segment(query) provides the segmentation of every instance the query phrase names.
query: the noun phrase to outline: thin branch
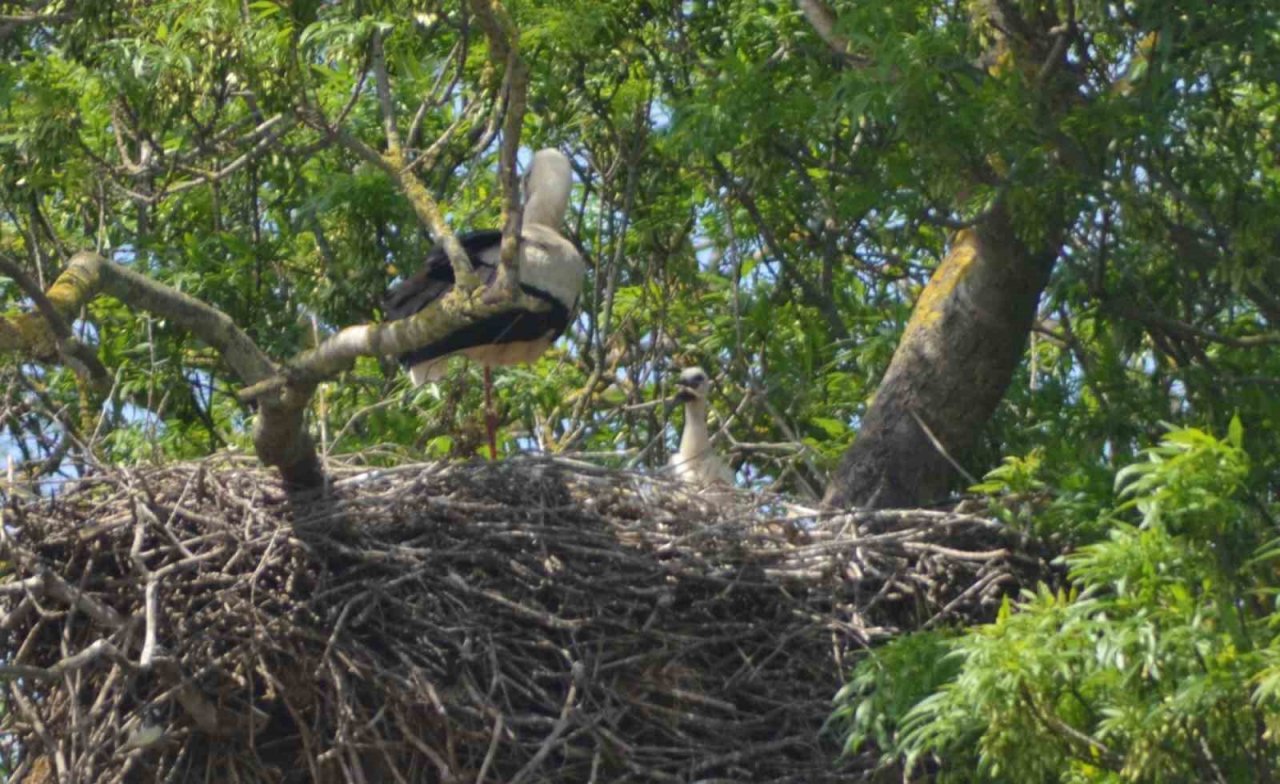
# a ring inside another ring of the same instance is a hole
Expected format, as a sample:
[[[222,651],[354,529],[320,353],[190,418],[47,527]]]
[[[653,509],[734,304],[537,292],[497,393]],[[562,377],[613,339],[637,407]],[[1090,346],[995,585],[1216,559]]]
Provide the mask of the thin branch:
[[[499,165],[499,178],[504,195],[503,214],[503,237],[500,252],[500,261],[503,274],[498,286],[507,285],[513,292],[518,285],[515,267],[522,216],[519,179],[517,173],[517,160],[521,130],[527,102],[528,68],[520,58],[514,40],[509,54],[504,82],[504,93],[506,97],[506,110],[503,131],[503,141]]]
[[[380,154],[370,146],[341,127],[330,126],[318,112],[304,108],[302,118],[307,124],[336,141],[355,155],[380,168],[393,179],[407,198],[419,219],[432,233],[436,241],[443,246],[452,266],[458,287],[467,290],[478,289],[482,281],[472,268],[465,251],[445,221],[437,202],[405,164],[403,154]]]
[[[978,480],[957,461],[951,455],[933,432],[924,421],[914,408],[909,408],[909,412],[932,445],[945,460],[972,485],[978,484]]]
[[[571,681],[561,712],[555,725],[533,756],[510,780],[510,784],[519,784],[539,768],[568,728],[577,697],[577,681]],[[571,669],[577,674],[583,668],[576,662]]]
[[[491,736],[490,743],[480,769],[475,780],[478,784],[482,784],[486,781],[488,771],[492,766],[498,750],[500,741],[505,729],[505,718],[500,712],[496,718]]]
[[[402,172],[406,173],[419,168],[429,168],[433,167],[448,144],[462,127],[473,122],[475,118],[485,107],[478,101],[474,101],[467,105],[454,121],[446,128],[428,148],[416,156],[406,166]],[[490,125],[496,125],[496,121],[492,121]]]
[[[19,664],[0,665],[0,680],[26,679],[39,680],[52,680],[57,679],[68,673],[81,669],[104,657],[123,665],[132,666],[127,657],[115,646],[104,639],[98,639],[80,652],[63,658],[48,668]]]
[[[1181,321],[1165,317],[1118,302],[1108,302],[1107,307],[1123,317],[1137,321],[1150,329],[1154,329],[1184,339],[1196,338],[1242,349],[1252,349],[1280,344],[1280,334],[1259,334],[1236,337],[1222,334],[1214,330],[1200,327]]]
[[[1100,764],[1113,771],[1120,771],[1123,767],[1123,759],[1102,742],[1078,730],[1042,708],[1025,684],[1020,687],[1023,698],[1031,708],[1033,716],[1048,728],[1087,751],[1084,758]]]
[[[405,138],[408,145],[415,146],[428,110],[433,107],[440,106],[446,96],[452,94],[462,75],[466,52],[466,38],[462,37],[455,45],[446,60],[450,62],[456,62],[457,66],[442,67],[436,81],[421,102],[412,120]],[[446,83],[446,77],[451,74],[453,75]]]
[[[372,63],[375,79],[376,90],[381,110],[388,153],[394,156],[402,155],[403,151],[397,124],[385,58],[382,31],[376,30],[372,37]]]
[[[366,67],[361,69],[360,73],[352,89],[347,101],[339,112],[334,121],[334,125],[338,126],[342,125],[358,103],[359,98],[363,95],[364,87],[368,77],[368,68]]]
[[[43,595],[61,602],[78,610],[104,629],[115,631],[124,626],[125,620],[116,610],[70,584],[49,569],[42,569],[36,576],[23,582],[24,592]]]
[[[847,38],[836,31],[836,18],[834,12],[821,0],[797,0],[798,6],[820,39],[847,64],[856,67],[867,67],[872,63],[868,58],[855,54],[851,43]]]
[[[279,139],[295,126],[291,123],[281,123],[282,117],[278,115],[259,127],[267,129],[265,134],[248,150],[218,170],[200,173],[198,179],[186,181],[163,187],[152,199],[157,199],[165,196],[183,192],[202,185],[217,182],[225,179],[256,159],[264,152],[274,146]]]
[[[529,72],[519,50],[519,32],[500,0],[471,0],[470,4],[489,43],[491,66],[504,68],[502,93],[505,97],[506,110],[503,128],[503,141],[499,163],[499,177],[503,191],[503,237],[501,246],[499,279],[494,288],[509,296],[518,288],[516,262],[522,213],[516,165],[522,126],[526,109]]]

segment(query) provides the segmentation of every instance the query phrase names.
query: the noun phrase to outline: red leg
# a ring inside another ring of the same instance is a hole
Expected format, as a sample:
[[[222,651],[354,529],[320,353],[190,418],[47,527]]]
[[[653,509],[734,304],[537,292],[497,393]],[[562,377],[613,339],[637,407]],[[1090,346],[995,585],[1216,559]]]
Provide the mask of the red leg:
[[[491,367],[484,365],[484,389],[486,416],[486,429],[490,458],[493,462],[497,460],[496,439],[497,416],[494,410],[492,396],[492,386]]]

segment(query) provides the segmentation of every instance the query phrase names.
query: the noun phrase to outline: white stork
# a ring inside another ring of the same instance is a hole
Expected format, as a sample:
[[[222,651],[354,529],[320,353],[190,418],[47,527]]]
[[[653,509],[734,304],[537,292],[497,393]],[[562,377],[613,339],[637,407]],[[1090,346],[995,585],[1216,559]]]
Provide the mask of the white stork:
[[[517,263],[521,290],[547,304],[546,310],[512,309],[469,324],[411,352],[398,356],[416,386],[442,378],[447,358],[461,353],[484,367],[487,433],[491,458],[496,456],[495,432],[496,420],[491,401],[491,367],[533,362],[566,330],[583,284],[585,264],[575,244],[560,233],[572,187],[572,172],[568,158],[555,149],[542,149],[535,154],[525,180],[525,197]],[[437,243],[428,253],[422,270],[390,288],[384,296],[383,311],[388,320],[408,318],[445,297],[455,285],[454,272],[443,246]],[[464,233],[458,238],[471,264],[487,286],[497,279],[502,231],[489,229]]]
[[[679,451],[670,458],[669,465],[677,478],[684,482],[699,485],[720,484],[733,485],[734,473],[724,461],[714,452],[710,442],[708,430],[708,405],[707,398],[710,388],[710,378],[699,366],[683,369],[676,383],[680,388],[673,402],[685,403],[685,421]]]

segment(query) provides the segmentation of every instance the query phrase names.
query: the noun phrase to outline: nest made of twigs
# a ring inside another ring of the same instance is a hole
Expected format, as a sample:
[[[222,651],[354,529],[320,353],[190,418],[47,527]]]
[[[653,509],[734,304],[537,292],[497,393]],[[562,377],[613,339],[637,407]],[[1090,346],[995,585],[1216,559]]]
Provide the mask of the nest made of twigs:
[[[851,651],[902,629],[988,617],[1002,595],[1047,573],[1045,565],[1015,534],[981,517],[920,510],[819,515],[767,497],[732,491],[699,494],[668,481],[554,458],[522,458],[490,464],[418,464],[386,469],[332,466],[333,484],[322,494],[291,498],[268,472],[230,459],[102,473],[52,498],[9,504],[0,549],[10,575],[0,586],[7,736],[16,781],[406,782],[849,781],[861,779],[871,760],[839,756],[839,741],[821,731]]]

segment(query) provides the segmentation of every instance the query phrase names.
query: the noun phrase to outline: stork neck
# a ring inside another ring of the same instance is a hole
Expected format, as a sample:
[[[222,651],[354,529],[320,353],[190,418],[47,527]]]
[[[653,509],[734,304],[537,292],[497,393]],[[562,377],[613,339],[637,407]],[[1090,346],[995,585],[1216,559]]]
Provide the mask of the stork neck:
[[[535,224],[549,227],[558,230],[563,222],[567,209],[571,186],[571,177],[563,177],[549,165],[534,169],[527,185],[527,197],[523,213],[523,221],[525,225]]]
[[[686,457],[694,457],[703,452],[709,447],[709,439],[707,419],[707,401],[699,399],[686,402],[685,411],[685,420],[680,447],[680,453]]]

